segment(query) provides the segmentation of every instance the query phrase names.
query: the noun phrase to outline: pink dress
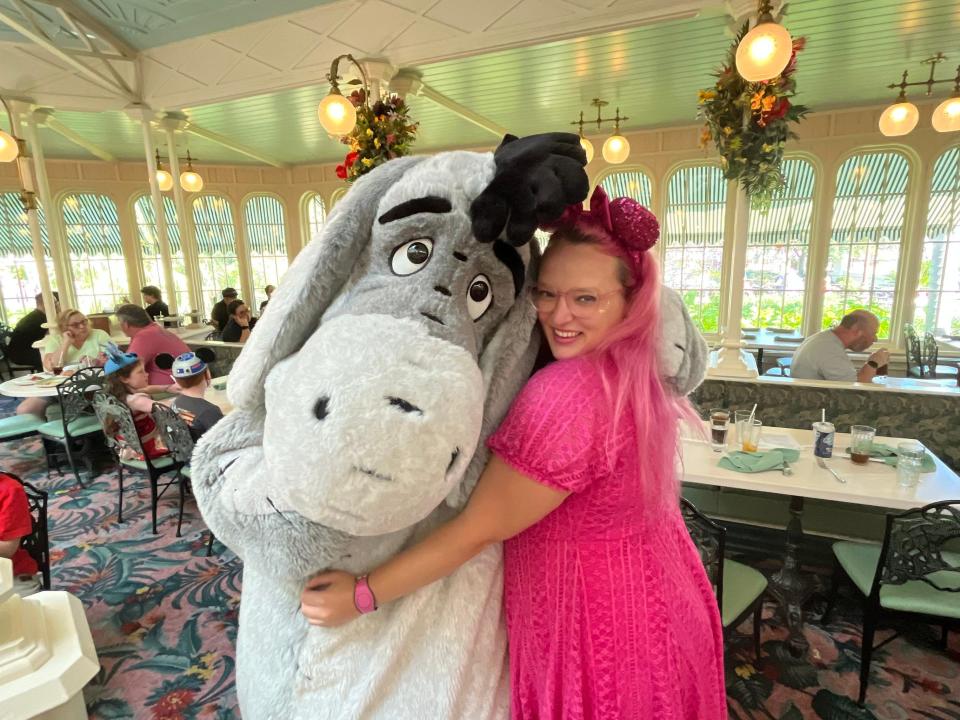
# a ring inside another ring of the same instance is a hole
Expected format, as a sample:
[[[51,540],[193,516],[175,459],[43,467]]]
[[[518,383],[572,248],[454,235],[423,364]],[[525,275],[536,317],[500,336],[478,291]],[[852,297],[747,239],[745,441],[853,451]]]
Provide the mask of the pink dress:
[[[722,628],[712,588],[677,507],[664,516],[650,517],[643,504],[636,453],[621,452],[612,471],[606,459],[602,443],[609,419],[599,376],[586,361],[575,359],[553,363],[535,375],[516,399],[505,421],[488,442],[490,448],[512,467],[540,483],[572,493],[558,509],[505,544],[505,605],[510,655],[513,720],[713,720],[727,716],[724,682]],[[635,442],[633,423],[622,423],[617,448]]]

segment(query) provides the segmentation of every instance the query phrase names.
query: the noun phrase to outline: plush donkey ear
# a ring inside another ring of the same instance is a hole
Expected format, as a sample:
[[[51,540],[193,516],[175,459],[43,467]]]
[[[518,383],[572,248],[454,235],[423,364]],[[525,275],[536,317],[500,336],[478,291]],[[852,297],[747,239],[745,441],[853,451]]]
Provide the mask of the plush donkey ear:
[[[529,379],[540,345],[540,334],[536,326],[537,314],[533,304],[526,300],[526,286],[521,294],[484,348],[479,361],[486,389],[483,421],[477,449],[461,481],[449,494],[445,502],[452,507],[460,508],[465,505],[489,458],[486,441],[501,424],[516,396]],[[527,274],[527,287],[532,283],[532,278],[536,278],[537,250],[532,246],[530,250],[531,257]]]
[[[174,358],[171,354],[164,353],[156,355],[154,361],[157,367],[163,370],[168,370],[173,366]]]
[[[694,324],[680,296],[675,290],[662,286],[660,300],[661,325],[660,348],[658,353],[661,376],[664,382],[678,395],[686,395],[693,391],[702,381],[705,375],[708,357],[708,348],[706,342]]]
[[[249,409],[263,405],[265,380],[271,369],[281,360],[297,351],[318,326],[322,315],[349,278],[356,261],[370,240],[372,227],[380,198],[414,165],[424,158],[408,157],[390,161],[359,179],[331,214],[321,233],[301,251],[279,283],[279,288],[270,300],[269,312],[264,313],[233,366],[228,385],[228,395],[234,406]]]
[[[208,364],[213,362],[216,360],[216,356],[212,349],[205,347],[200,347],[194,351],[195,354],[199,359]]]

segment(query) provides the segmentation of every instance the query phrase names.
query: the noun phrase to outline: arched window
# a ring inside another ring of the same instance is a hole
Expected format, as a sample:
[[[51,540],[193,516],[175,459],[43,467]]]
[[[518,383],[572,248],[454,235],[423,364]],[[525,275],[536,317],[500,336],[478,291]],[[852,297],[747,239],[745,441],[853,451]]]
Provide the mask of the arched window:
[[[895,151],[861,153],[848,158],[839,169],[829,245],[822,323],[824,328],[833,327],[849,311],[861,308],[871,311],[880,319],[879,337],[888,338],[904,227],[909,168],[907,158]]]
[[[652,202],[652,189],[650,177],[642,170],[625,170],[611,173],[602,178],[600,184],[610,198],[621,197],[631,197],[645,207],[651,208]]]
[[[947,151],[937,160],[934,170],[916,301],[913,321],[918,330],[955,335],[960,335],[960,145]]]
[[[221,290],[226,287],[240,288],[240,273],[235,240],[235,232],[230,201],[225,197],[209,195],[201,195],[194,199],[192,207],[196,234],[199,272],[201,281],[201,294],[202,310],[208,317],[214,304],[221,299]]]
[[[78,309],[86,313],[113,312],[118,305],[134,300],[139,302],[139,295],[132,295],[128,282],[116,206],[110,198],[104,195],[85,193],[76,193],[65,196],[62,205],[67,244],[70,256],[70,268]]]
[[[775,198],[767,213],[750,212],[744,283],[744,295],[742,317],[744,327],[800,328],[806,283],[808,251],[812,226],[812,210],[815,174],[811,163],[801,159],[787,159],[781,167],[788,183],[785,192]]]
[[[153,203],[150,194],[145,194],[138,197],[134,204],[134,211],[137,228],[145,284],[153,285],[161,289],[165,298],[175,292],[177,312],[186,313],[191,309],[188,290],[189,284],[182,244],[180,238],[175,205],[170,197],[163,197],[164,213],[171,256],[174,288],[166,288]]]
[[[0,292],[2,296],[3,319],[12,326],[35,307],[35,297],[41,290],[27,216],[20,202],[18,193],[0,193]],[[43,213],[41,208],[39,214],[41,234],[49,279],[54,290],[56,286],[53,265],[49,253],[49,245]]]
[[[338,188],[332,193],[330,203],[330,209],[332,210],[336,205],[346,194],[349,188],[343,187],[342,188]]]
[[[303,201],[304,214],[303,221],[303,226],[305,230],[304,244],[308,243],[321,232],[326,220],[326,210],[322,198],[319,193],[312,192],[305,195]]]
[[[288,267],[288,259],[286,246],[283,204],[275,197],[266,195],[253,195],[244,202],[243,209],[244,223],[254,284],[253,313],[258,312],[261,303],[268,299],[264,291],[265,285],[277,285],[281,277]]]
[[[727,184],[720,169],[712,164],[679,168],[670,178],[668,183],[662,246],[664,275],[664,284],[678,291],[693,319],[704,332],[718,332],[726,195]]]

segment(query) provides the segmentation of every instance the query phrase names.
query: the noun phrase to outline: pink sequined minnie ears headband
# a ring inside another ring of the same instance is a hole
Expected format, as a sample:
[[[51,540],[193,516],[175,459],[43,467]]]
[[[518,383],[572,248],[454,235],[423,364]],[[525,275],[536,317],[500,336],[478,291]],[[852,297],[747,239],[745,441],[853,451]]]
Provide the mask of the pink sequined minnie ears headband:
[[[628,259],[636,276],[639,267],[642,254],[655,245],[659,237],[659,222],[653,213],[636,201],[627,197],[619,197],[611,201],[602,187],[596,186],[590,201],[590,210],[584,210],[581,205],[570,205],[556,222],[550,224],[546,229],[551,230],[578,225],[594,226],[605,232]]]

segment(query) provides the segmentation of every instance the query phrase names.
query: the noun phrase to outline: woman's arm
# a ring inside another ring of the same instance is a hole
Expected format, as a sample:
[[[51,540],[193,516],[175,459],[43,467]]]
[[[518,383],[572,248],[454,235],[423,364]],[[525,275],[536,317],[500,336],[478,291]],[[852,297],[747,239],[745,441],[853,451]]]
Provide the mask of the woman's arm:
[[[369,574],[368,583],[380,605],[404,596],[451,573],[490,544],[510,538],[534,524],[558,507],[570,493],[546,486],[516,471],[497,456],[492,455],[466,507],[460,515],[440,527],[413,547],[399,554]],[[301,597],[301,611],[313,625],[337,626],[359,615],[354,603],[354,577],[345,572],[333,571],[320,574],[310,580]]]

